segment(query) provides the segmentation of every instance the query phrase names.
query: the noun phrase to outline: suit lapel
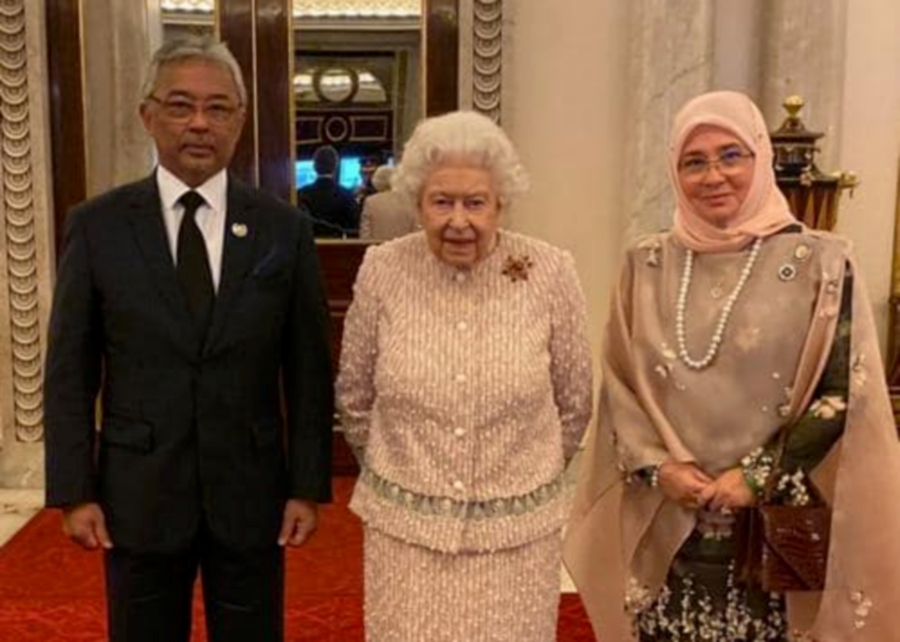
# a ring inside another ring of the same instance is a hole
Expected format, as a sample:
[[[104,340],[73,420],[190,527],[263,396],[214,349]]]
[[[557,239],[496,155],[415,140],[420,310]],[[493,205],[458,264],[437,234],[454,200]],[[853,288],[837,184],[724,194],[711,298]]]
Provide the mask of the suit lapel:
[[[231,307],[253,265],[254,250],[258,236],[258,212],[251,191],[229,175],[228,186],[226,224],[225,223],[222,263],[220,281],[207,340],[203,354],[209,354],[221,337]]]
[[[162,216],[162,207],[154,174],[137,185],[130,207],[130,218],[137,242],[152,280],[157,285],[161,297],[170,308],[178,328],[176,333],[186,349],[191,350],[190,344],[194,329],[186,300],[177,279],[172,255]]]

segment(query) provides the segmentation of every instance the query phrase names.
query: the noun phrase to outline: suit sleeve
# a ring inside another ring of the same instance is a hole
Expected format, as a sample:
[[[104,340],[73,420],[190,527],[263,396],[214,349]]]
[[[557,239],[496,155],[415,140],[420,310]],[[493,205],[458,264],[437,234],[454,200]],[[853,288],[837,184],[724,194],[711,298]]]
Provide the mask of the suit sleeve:
[[[286,332],[284,368],[285,401],[287,410],[288,439],[289,497],[319,501],[329,501],[331,497],[331,453],[334,411],[333,378],[330,350],[330,336],[328,310],[318,264],[317,252],[309,223],[305,217],[300,217],[300,228]]]
[[[59,507],[97,500],[95,451],[96,429],[95,404],[100,385],[102,357],[102,331],[99,297],[92,278],[85,218],[88,212],[84,210],[75,210],[67,217],[64,249],[60,261],[50,320],[44,385],[45,405],[45,433],[46,505]]]

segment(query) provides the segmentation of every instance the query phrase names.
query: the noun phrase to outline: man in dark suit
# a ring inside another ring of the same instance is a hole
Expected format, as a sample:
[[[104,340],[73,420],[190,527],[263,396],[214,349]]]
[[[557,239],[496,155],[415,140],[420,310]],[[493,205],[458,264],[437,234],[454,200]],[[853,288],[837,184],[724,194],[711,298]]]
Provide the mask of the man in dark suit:
[[[69,214],[50,324],[45,386],[47,505],[63,508],[66,533],[86,548],[104,548],[110,639],[120,642],[186,642],[190,636],[192,588],[200,570],[211,642],[283,640],[284,545],[301,545],[317,527],[317,502],[330,499],[330,453],[333,399],[327,315],[309,222],[299,211],[226,175],[244,121],[246,94],[239,67],[225,45],[208,40],[189,39],[167,43],[155,54],[139,111],[157,149],[159,165],[151,177],[113,190],[78,206]],[[94,429],[98,393],[102,428]]]
[[[298,190],[299,201],[308,208],[311,214],[318,223],[317,234],[323,236],[354,237],[358,236],[360,209],[351,192],[340,185],[335,178],[339,163],[339,156],[334,147],[328,145],[316,149],[313,158],[313,164],[317,177],[314,182]]]

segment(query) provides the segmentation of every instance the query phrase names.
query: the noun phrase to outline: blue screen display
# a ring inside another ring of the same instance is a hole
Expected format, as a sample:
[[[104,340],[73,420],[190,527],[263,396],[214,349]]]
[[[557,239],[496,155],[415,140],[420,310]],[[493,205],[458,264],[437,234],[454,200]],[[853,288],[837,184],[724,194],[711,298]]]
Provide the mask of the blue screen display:
[[[314,182],[316,178],[312,160],[301,160],[299,161],[295,161],[295,184],[298,189]]]
[[[361,157],[348,157],[340,159],[340,166],[338,172],[338,180],[340,185],[347,189],[352,191],[361,184],[361,176],[360,172],[362,163]],[[295,162],[295,184],[298,189],[310,184],[316,180],[316,174],[314,169],[312,160],[300,160]]]
[[[347,157],[341,159],[338,179],[341,186],[352,191],[361,184],[361,177],[360,173],[361,165],[361,157]]]

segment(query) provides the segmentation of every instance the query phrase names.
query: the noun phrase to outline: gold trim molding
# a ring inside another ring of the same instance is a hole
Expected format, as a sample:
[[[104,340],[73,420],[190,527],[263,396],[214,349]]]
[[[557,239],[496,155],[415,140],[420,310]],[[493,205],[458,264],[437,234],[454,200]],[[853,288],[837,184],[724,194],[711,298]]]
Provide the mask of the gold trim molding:
[[[293,8],[292,12],[294,17],[331,18],[358,18],[363,17],[378,18],[421,17],[421,0],[293,0]],[[163,0],[161,4],[162,11],[181,14],[212,14],[215,7],[215,0]]]
[[[473,108],[499,124],[501,117],[502,57],[502,27],[503,5],[502,0],[473,0],[473,19],[472,96]]]
[[[32,139],[26,32],[25,0],[0,0],[0,120],[0,186],[5,227],[4,231],[8,312],[11,352],[12,418],[16,440],[24,442],[39,442],[43,437],[42,355],[38,252],[35,220]]]

